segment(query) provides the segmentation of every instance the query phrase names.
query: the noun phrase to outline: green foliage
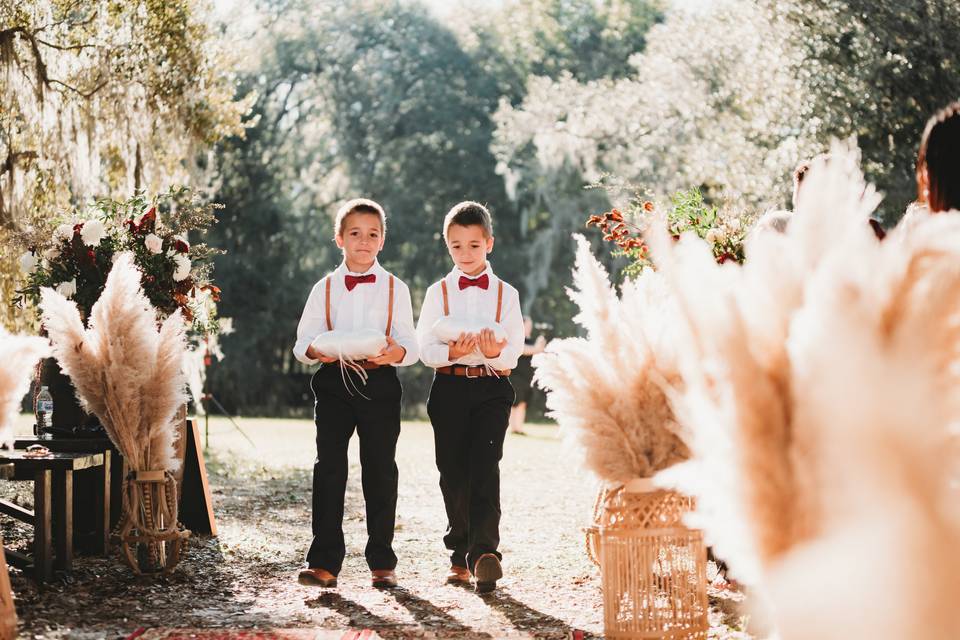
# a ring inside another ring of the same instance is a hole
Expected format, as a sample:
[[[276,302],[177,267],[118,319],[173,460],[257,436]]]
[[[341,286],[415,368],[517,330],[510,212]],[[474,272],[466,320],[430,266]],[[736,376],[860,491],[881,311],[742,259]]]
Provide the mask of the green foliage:
[[[887,195],[881,209],[885,223],[893,223],[902,215],[907,204],[916,198],[915,161],[921,133],[930,115],[960,97],[960,41],[956,35],[960,26],[960,4],[953,0],[803,0],[786,3],[764,1],[772,20],[784,19],[795,26],[792,39],[804,54],[796,73],[802,79],[811,102],[810,114],[824,121],[823,140],[830,135],[841,137],[856,135],[867,175]]]
[[[217,330],[215,304],[219,290],[211,284],[212,258],[220,252],[201,242],[190,244],[187,240],[190,231],[202,236],[214,221],[214,210],[220,206],[191,195],[187,189],[177,188],[153,198],[139,195],[124,201],[101,199],[82,209],[57,218],[57,231],[49,236],[34,234],[24,239],[30,244],[21,259],[37,263],[28,272],[26,285],[18,291],[13,303],[24,309],[28,302],[33,310],[38,309],[41,288],[68,286],[76,291],[70,294],[84,319],[89,317],[92,307],[100,297],[116,255],[121,252],[133,252],[135,263],[142,273],[141,286],[162,319],[179,310],[192,325],[194,333],[204,334]],[[96,226],[100,230],[92,236],[85,236],[85,230]],[[156,243],[150,248],[148,239]]]
[[[173,185],[188,184],[197,177],[194,154],[225,135],[242,134],[242,120],[249,98],[234,95],[234,85],[228,70],[231,64],[205,17],[205,0],[0,0],[0,114],[0,275],[0,294],[7,300],[18,283],[11,234],[31,228],[48,231],[57,214],[98,197],[124,201],[137,192],[162,193]],[[24,329],[27,322],[4,305],[0,310],[0,323]]]

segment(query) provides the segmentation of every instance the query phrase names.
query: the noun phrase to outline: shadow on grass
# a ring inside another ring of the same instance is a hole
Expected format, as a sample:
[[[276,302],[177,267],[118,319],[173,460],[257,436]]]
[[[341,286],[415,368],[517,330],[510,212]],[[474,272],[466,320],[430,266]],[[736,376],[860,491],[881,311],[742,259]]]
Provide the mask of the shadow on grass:
[[[568,624],[559,619],[534,609],[514,598],[502,590],[478,595],[487,605],[504,615],[510,622],[513,627],[519,631],[528,633],[538,638],[598,638],[602,637],[571,628]]]
[[[413,594],[401,587],[388,590],[388,593],[396,599],[398,603],[409,611],[417,622],[424,627],[431,630],[443,630],[461,634],[470,633],[470,638],[493,638],[489,634],[477,631],[465,625],[432,603]]]

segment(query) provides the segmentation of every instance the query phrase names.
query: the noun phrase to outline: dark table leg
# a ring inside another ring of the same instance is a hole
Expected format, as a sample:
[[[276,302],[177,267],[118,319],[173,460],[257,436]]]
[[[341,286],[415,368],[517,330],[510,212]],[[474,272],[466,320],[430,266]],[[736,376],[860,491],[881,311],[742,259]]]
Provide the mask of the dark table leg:
[[[34,530],[34,569],[37,582],[48,581],[52,576],[51,504],[51,494],[52,474],[50,470],[37,470],[35,474],[34,491],[34,511],[35,515]]]
[[[109,541],[111,514],[111,474],[112,452],[108,449],[103,452],[104,456],[104,462],[103,467],[96,470],[98,477],[98,489],[96,493],[96,515],[97,519],[96,532],[96,545],[100,554],[106,555],[109,549]]]
[[[54,472],[54,499],[57,515],[54,538],[56,547],[56,556],[55,567],[59,570],[72,571],[73,543],[73,470],[64,470]]]

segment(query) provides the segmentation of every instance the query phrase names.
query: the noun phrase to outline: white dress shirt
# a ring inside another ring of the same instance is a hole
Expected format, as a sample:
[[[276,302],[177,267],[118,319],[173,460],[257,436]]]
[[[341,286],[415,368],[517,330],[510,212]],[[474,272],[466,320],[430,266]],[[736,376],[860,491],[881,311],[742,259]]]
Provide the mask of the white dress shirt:
[[[484,271],[474,276],[468,276],[457,267],[444,277],[447,285],[449,312],[450,317],[494,322],[496,318],[498,283],[504,282],[500,324],[506,329],[507,343],[496,358],[487,358],[477,351],[452,361],[448,359],[449,353],[448,344],[439,341],[432,333],[432,327],[443,314],[443,299],[440,281],[431,285],[426,292],[416,330],[420,346],[420,358],[428,366],[434,368],[458,364],[475,366],[484,363],[497,370],[515,369],[524,344],[524,328],[518,292],[514,287],[496,277],[489,262]],[[486,290],[474,285],[461,290],[458,285],[461,275],[474,280],[485,274],[489,277],[489,284]]]
[[[350,331],[365,329],[375,329],[385,333],[388,315],[389,281],[390,274],[377,262],[365,273],[349,272],[344,261],[327,277],[331,278],[330,317],[334,329]],[[308,365],[315,364],[320,360],[308,358],[306,354],[308,347],[317,336],[328,331],[326,319],[326,277],[314,285],[307,300],[297,330],[297,339],[293,351],[298,360]],[[394,293],[391,337],[406,350],[404,358],[393,366],[408,366],[418,361],[418,344],[414,328],[411,299],[407,285],[394,275]],[[344,278],[347,274],[357,276],[372,274],[377,277],[373,283],[359,283],[351,290],[347,290]]]

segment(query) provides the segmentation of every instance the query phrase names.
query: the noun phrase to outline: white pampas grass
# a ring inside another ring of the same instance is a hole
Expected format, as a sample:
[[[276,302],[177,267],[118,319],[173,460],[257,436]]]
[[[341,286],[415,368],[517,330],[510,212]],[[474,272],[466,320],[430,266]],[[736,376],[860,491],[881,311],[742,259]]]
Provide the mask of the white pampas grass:
[[[50,288],[41,291],[44,324],[53,342],[54,353],[65,373],[70,376],[84,409],[97,415],[112,440],[133,470],[173,470],[178,464],[174,454],[175,425],[173,416],[186,401],[186,381],[183,364],[186,348],[183,319],[178,312],[166,319],[158,331],[156,313],[140,287],[140,275],[130,253],[123,253],[116,261],[108,277],[104,291],[92,310],[88,330],[84,328],[75,304]]]
[[[548,391],[547,405],[566,437],[582,450],[587,466],[605,481],[621,485],[637,477],[651,477],[655,472],[685,459],[690,454],[679,433],[665,391],[667,385],[675,383],[677,378],[667,294],[655,273],[645,273],[635,281],[624,285],[622,298],[617,297],[602,266],[593,258],[586,240],[577,235],[578,249],[574,280],[577,289],[567,292],[581,308],[576,321],[587,330],[587,337],[552,341],[544,353],[534,357],[535,381]],[[653,306],[665,310],[663,315],[640,312]]]
[[[960,621],[953,610],[960,593],[960,515],[950,477],[956,465],[955,428],[960,418],[957,357],[960,335],[960,216],[928,216],[894,241],[878,243],[866,221],[879,197],[862,181],[855,150],[836,144],[827,165],[812,167],[801,190],[798,207],[785,234],[758,234],[744,266],[712,264],[699,240],[653,241],[654,257],[675,296],[680,313],[679,367],[684,384],[676,396],[677,415],[690,431],[694,459],[658,477],[697,496],[699,522],[737,576],[763,588],[782,638],[960,638]]]
[[[49,343],[45,338],[12,335],[0,326],[0,446],[5,446],[13,442],[13,420],[18,412],[21,400],[28,390],[31,377],[37,361],[49,355],[50,349]]]

